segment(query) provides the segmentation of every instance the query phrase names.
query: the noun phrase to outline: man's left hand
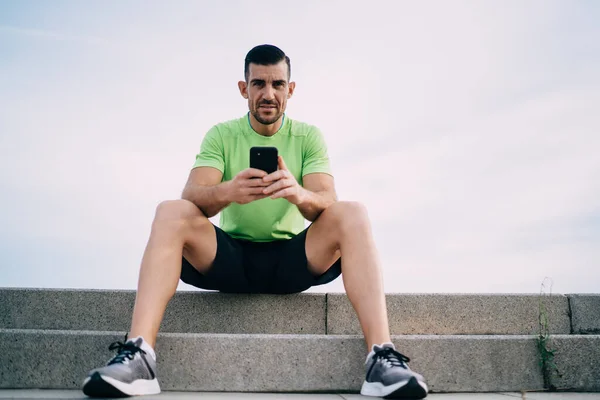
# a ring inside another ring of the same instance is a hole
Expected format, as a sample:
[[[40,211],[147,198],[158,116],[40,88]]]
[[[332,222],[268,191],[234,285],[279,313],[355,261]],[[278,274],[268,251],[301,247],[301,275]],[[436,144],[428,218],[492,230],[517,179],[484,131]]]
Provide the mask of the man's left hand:
[[[279,170],[268,175],[263,178],[264,182],[272,183],[264,189],[263,193],[270,195],[270,199],[284,198],[293,204],[297,205],[301,203],[304,197],[304,188],[299,184],[291,173],[287,168],[282,156],[278,156],[278,162]]]

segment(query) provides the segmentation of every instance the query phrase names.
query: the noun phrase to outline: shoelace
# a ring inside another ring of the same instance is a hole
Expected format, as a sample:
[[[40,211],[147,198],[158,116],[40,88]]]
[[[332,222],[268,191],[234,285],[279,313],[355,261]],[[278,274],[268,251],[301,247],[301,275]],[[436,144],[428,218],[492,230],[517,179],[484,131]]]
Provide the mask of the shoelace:
[[[118,354],[107,364],[110,365],[118,363],[123,363],[127,360],[133,360],[135,353],[140,352],[146,355],[146,352],[131,342],[124,343],[119,341],[113,343],[109,346],[109,350],[118,350]]]
[[[406,363],[411,361],[410,359],[392,348],[386,348],[377,352],[376,352],[374,356],[375,360],[380,359],[384,360],[385,363],[391,366],[398,366],[402,367],[406,369],[407,367]]]

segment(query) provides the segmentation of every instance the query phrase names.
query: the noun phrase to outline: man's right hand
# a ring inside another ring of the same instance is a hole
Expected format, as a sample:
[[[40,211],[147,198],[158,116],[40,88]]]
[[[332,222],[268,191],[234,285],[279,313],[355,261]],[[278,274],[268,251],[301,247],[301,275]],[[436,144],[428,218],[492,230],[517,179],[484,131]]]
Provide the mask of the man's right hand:
[[[246,204],[258,200],[263,199],[270,196],[263,193],[264,188],[270,185],[270,182],[264,182],[262,178],[266,176],[267,172],[257,169],[249,168],[242,171],[231,180],[227,182],[227,194],[228,202],[242,204]]]

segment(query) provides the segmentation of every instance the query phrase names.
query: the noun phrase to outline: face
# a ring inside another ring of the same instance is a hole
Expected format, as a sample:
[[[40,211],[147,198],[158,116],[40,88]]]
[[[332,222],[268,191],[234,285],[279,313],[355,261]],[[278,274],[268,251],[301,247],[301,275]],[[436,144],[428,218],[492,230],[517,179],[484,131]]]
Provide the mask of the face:
[[[288,82],[287,63],[282,61],[275,65],[265,65],[249,64],[249,71],[248,82],[242,81],[238,83],[242,96],[247,99],[250,112],[255,119],[260,123],[266,125],[276,123],[286,110],[287,101],[291,96],[295,87],[295,82]]]

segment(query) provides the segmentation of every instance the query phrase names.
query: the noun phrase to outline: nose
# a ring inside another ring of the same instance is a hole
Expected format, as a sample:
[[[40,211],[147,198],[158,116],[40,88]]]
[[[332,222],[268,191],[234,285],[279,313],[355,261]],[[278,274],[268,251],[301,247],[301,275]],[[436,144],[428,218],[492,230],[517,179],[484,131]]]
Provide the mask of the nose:
[[[274,97],[275,92],[271,86],[270,85],[266,85],[266,86],[263,93],[263,99],[269,101],[274,100],[275,96]]]

